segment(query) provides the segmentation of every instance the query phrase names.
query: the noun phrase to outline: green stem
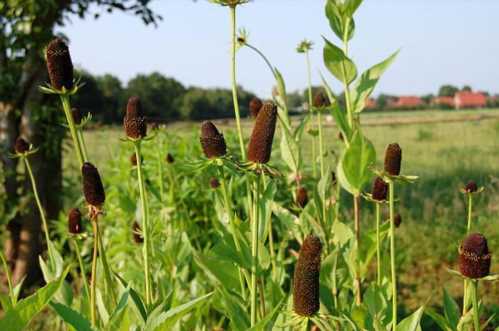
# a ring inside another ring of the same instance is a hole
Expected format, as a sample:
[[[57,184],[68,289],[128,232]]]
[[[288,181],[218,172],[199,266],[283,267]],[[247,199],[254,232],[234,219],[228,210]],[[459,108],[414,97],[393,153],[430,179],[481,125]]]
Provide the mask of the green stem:
[[[76,237],[73,241],[77,258],[79,264],[81,277],[83,282],[83,284],[87,298],[90,298],[90,290],[87,279],[81,252]],[[91,311],[91,307],[89,307],[90,309]]]
[[[0,257],[3,267],[4,268],[8,284],[9,296],[12,306],[14,306],[16,302],[15,301],[13,288],[12,279],[8,265],[6,260],[2,252],[0,252]]]
[[[161,202],[163,202],[164,198],[164,194],[163,171],[163,160],[162,156],[160,152],[158,152],[158,169],[160,193]]]
[[[257,177],[256,182],[254,193],[253,206],[254,210],[251,228],[252,240],[251,239],[252,257],[251,280],[251,286],[250,290],[251,298],[251,325],[252,327],[256,324],[257,320],[257,278],[258,254],[258,225],[259,221],[258,212],[258,204],[260,193],[260,179],[261,178]]]
[[[473,312],[474,330],[481,330],[480,327],[479,311],[478,296],[478,280],[470,280],[471,284],[472,284],[471,288],[471,292],[473,304]]]
[[[88,155],[87,149],[84,138],[83,131],[81,128],[77,128],[77,133],[79,141],[83,155],[83,159],[85,162],[89,160]]]
[[[227,184],[226,185],[225,175],[224,171],[222,167],[220,167],[220,181],[226,210],[228,214],[229,220],[229,226],[231,230],[235,246],[238,253],[241,254],[241,248],[239,240],[237,234],[234,221],[232,203],[228,193]],[[241,268],[239,268],[239,277],[241,289],[242,297],[246,299],[245,283],[243,278],[243,274],[244,270]],[[248,279],[247,275],[244,276]]]
[[[237,86],[236,71],[236,46],[237,42],[236,29],[236,6],[230,6],[231,26],[232,43],[231,52],[231,70],[232,92],[234,109],[239,140],[241,155],[242,159],[245,160],[246,156],[243,137],[242,133],[240,115],[239,107]]]
[[[136,156],[137,164],[137,172],[139,184],[139,188],[141,203],[142,220],[143,226],[144,243],[143,247],[144,265],[145,289],[146,304],[151,304],[150,270],[149,261],[149,230],[148,217],[146,196],[144,180],[142,165],[141,152],[141,140],[137,141],[134,141],[134,147]]]
[[[339,253],[339,247],[336,247],[335,250],[335,258],[334,260],[332,274],[333,274],[332,287],[333,296],[334,304],[334,308],[338,310],[338,298],[337,279],[336,272],[337,268]]]
[[[90,296],[91,316],[91,320],[92,326],[96,326],[97,319],[96,298],[96,283],[97,269],[98,247],[99,242],[98,237],[99,232],[98,229],[97,218],[96,216],[91,219],[93,229],[94,241],[93,246],[92,269],[91,273]]]
[[[354,225],[356,238],[355,245],[356,249],[355,274],[355,278],[354,285],[356,297],[356,304],[359,305],[362,303],[361,285],[360,272],[359,254],[360,246],[360,196],[356,195],[354,198]]]
[[[85,159],[76,129],[76,127],[72,116],[70,103],[69,96],[61,93],[60,97],[64,112],[65,113],[68,125],[73,142],[75,149],[76,156],[79,162],[80,168],[82,167]]]
[[[53,268],[55,262],[52,255],[51,248],[51,242],[49,236],[48,224],[46,219],[45,212],[41,203],[38,193],[37,185],[28,159],[25,155],[23,158],[25,165],[27,171],[32,185],[33,192],[37,207],[39,211],[40,216],[44,230],[45,237],[47,244],[48,253],[51,265]]]
[[[305,53],[306,57],[307,72],[308,88],[308,97],[309,111],[312,112],[313,106],[312,84],[311,79],[311,69],[309,53],[308,49]],[[312,163],[313,177],[317,177],[316,153],[316,137],[312,135]],[[322,167],[321,169],[321,176],[322,174]]]
[[[351,99],[349,87],[349,82],[345,81],[343,81],[343,82],[345,97],[346,107],[347,111],[348,121],[350,128],[354,129],[354,125],[353,114],[351,108]],[[346,57],[348,57],[348,52],[349,46],[348,42],[349,26],[349,19],[347,19],[345,31],[343,41],[343,50]],[[342,67],[343,73],[346,73],[346,68],[344,63],[342,63]]]
[[[98,235],[99,245],[99,256],[101,260],[103,267],[104,275],[107,289],[111,295],[111,299],[115,305],[117,303],[116,294],[115,295],[111,274],[110,269],[107,260],[106,252],[104,248],[102,237],[101,233],[100,233],[100,228],[96,229],[99,231]]]
[[[376,243],[377,247],[376,251],[377,255],[377,285],[381,287],[381,257],[380,240],[381,242],[380,233],[380,203],[375,202],[376,222]]]
[[[464,278],[463,285],[463,316],[467,313],[468,309],[469,294],[468,291],[468,280]],[[468,193],[468,203],[467,224],[467,235],[471,232],[472,212],[473,205],[472,194]]]
[[[394,184],[392,180],[388,180],[389,188],[389,203],[390,225],[390,256],[391,268],[392,302],[392,330],[396,331],[397,325],[397,279],[396,275],[395,254],[395,236],[394,213]]]

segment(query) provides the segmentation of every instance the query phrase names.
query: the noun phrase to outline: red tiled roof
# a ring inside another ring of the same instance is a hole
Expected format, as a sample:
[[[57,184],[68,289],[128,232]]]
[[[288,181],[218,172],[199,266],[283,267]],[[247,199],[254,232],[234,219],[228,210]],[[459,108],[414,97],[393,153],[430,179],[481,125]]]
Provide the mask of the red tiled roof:
[[[424,105],[423,101],[420,97],[416,96],[400,96],[393,104],[394,107],[406,108],[417,107]]]
[[[432,99],[432,104],[439,105],[444,105],[452,107],[454,107],[455,103],[454,101],[454,97],[446,96],[440,96]]]
[[[485,95],[482,93],[475,92],[461,91],[462,92],[457,92],[454,97],[454,100],[456,108],[479,107],[485,107],[487,103],[487,99]]]

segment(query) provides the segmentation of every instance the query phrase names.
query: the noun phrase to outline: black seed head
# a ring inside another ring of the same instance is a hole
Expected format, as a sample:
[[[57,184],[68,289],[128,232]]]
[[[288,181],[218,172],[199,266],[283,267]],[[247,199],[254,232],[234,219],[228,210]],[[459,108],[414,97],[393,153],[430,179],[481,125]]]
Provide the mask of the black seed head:
[[[168,153],[166,157],[166,160],[168,164],[170,164],[174,163],[174,158],[172,154],[170,153]]]
[[[314,97],[313,106],[317,108],[322,108],[326,107],[330,105],[329,99],[328,98],[323,91],[318,91]]]
[[[73,88],[73,66],[68,47],[64,41],[60,38],[56,38],[48,44],[46,51],[46,56],[47,68],[51,84],[53,88],[60,90],[64,87],[69,90]]]
[[[86,200],[88,204],[98,208],[104,203],[105,199],[105,193],[104,188],[98,171],[90,162],[85,162],[82,167],[83,187],[83,192]]]
[[[221,134],[213,123],[209,121],[202,122],[201,131],[201,136],[200,140],[203,151],[206,157],[211,159],[212,158],[223,157],[226,153],[226,145],[225,140],[222,133]]]
[[[72,117],[75,124],[77,125],[81,124],[81,122],[83,118],[83,113],[79,110],[81,109],[76,108],[72,108],[71,113],[72,113]]]
[[[19,136],[16,140],[14,148],[15,148],[15,152],[19,154],[23,154],[29,151],[30,145],[27,141],[20,137]]]
[[[459,266],[461,274],[466,277],[474,279],[485,277],[489,275],[491,262],[491,255],[489,252],[486,238],[482,234],[474,233],[469,235],[462,243],[459,249]]]
[[[387,198],[388,189],[388,185],[386,182],[385,183],[381,177],[376,177],[373,183],[372,190],[372,197],[374,200],[381,201],[385,201]]]
[[[262,107],[256,119],[248,147],[248,160],[255,163],[266,164],[270,159],[274,134],[275,132],[277,116],[277,106],[271,102],[266,102]]]
[[[465,191],[468,193],[474,193],[478,191],[478,187],[475,181],[469,181],[465,187]]]
[[[309,200],[308,197],[308,193],[305,187],[299,186],[296,192],[296,203],[300,208],[304,208],[307,204]]]
[[[309,235],[304,241],[301,247],[294,273],[293,286],[293,305],[295,313],[301,316],[311,316],[319,311],[320,306],[319,289],[319,282],[322,244],[317,236]]]
[[[82,228],[81,222],[82,218],[81,212],[76,208],[71,208],[68,214],[68,227],[69,233],[73,234],[77,234],[81,233],[83,229]]]
[[[397,213],[394,217],[394,224],[396,228],[400,227],[400,224],[401,226],[402,220],[401,215]]]
[[[139,97],[134,96],[129,98],[127,105],[126,114],[124,118],[124,129],[126,134],[128,138],[137,139],[144,138],[147,133],[147,124],[143,112],[141,102]]]
[[[402,151],[400,147],[397,143],[389,144],[386,149],[385,154],[384,170],[390,175],[394,176],[398,176],[400,174],[401,166],[402,155]]]
[[[253,118],[256,118],[260,110],[263,105],[262,101],[257,97],[255,97],[251,99],[249,106],[250,113]]]
[[[139,224],[135,221],[132,226],[132,229],[133,239],[136,244],[142,244],[144,240],[142,234],[141,228]]]
[[[220,182],[219,181],[216,177],[212,177],[210,180],[210,186],[212,189],[216,189],[220,186]]]

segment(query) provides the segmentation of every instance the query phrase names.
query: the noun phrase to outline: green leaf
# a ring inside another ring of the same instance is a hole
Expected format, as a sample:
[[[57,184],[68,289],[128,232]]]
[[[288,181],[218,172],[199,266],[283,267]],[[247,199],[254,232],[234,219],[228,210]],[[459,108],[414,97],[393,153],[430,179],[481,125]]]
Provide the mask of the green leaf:
[[[191,301],[187,303],[180,305],[160,314],[154,319],[147,322],[145,330],[156,331],[163,331],[172,330],[175,324],[184,316],[201,305],[205,301],[213,295],[213,292],[212,292]]]
[[[357,70],[355,64],[346,56],[342,50],[333,44],[324,37],[325,44],[323,52],[324,61],[325,65],[332,74],[340,81],[349,84],[356,78],[357,74]]]
[[[344,152],[338,164],[338,174],[339,180],[343,187],[353,195],[359,195],[363,185],[370,179],[371,175],[370,167],[374,164],[376,157],[375,149],[371,142],[360,133],[360,131],[356,131],[353,136],[349,145]]]
[[[327,1],[325,9],[326,15],[329,21],[330,26],[333,31],[340,40],[351,40],[353,37],[355,29],[355,25],[354,20],[350,17],[344,13],[343,9],[332,1]],[[348,32],[346,27],[348,22]],[[349,34],[345,37],[345,34]]]
[[[400,51],[396,51],[385,60],[375,65],[363,73],[357,81],[353,87],[351,96],[352,100],[353,112],[359,113],[365,108],[366,102],[368,98],[373,91],[380,77],[391,64],[395,59],[399,52]]]
[[[220,294],[222,298],[219,303],[220,303],[222,309],[221,311],[223,314],[228,316],[230,323],[230,330],[241,331],[246,331],[250,326],[249,314],[246,309],[243,305],[243,299],[227,291],[223,286],[218,289],[218,294]]]
[[[333,243],[336,245],[342,246],[352,239],[354,235],[351,229],[345,224],[337,220],[335,220],[332,227],[333,239]]]
[[[68,268],[58,280],[50,283],[36,291],[33,295],[19,301],[15,307],[6,312],[0,322],[0,330],[21,330],[26,327],[34,316],[44,308],[56,293],[62,284],[63,281],[69,270]]]
[[[236,266],[231,262],[223,260],[216,256],[212,256],[208,254],[195,253],[194,258],[196,262],[203,270],[209,277],[217,281],[225,287],[229,289],[239,289],[240,287],[238,276],[238,271]]]
[[[128,300],[130,296],[130,290],[128,287],[123,293],[115,309],[110,316],[108,324],[106,326],[108,330],[117,330],[121,329],[121,324],[123,320],[123,316],[127,309],[128,304]]]
[[[336,103],[329,107],[331,115],[332,115],[338,127],[347,140],[348,141],[350,141],[352,134],[352,132],[347,119],[346,113],[342,111],[338,103]]]
[[[420,326],[420,321],[424,311],[425,307],[426,306],[422,306],[415,312],[414,313],[403,320],[397,325],[397,330],[400,331],[417,331]]]
[[[275,307],[275,308],[254,326],[251,328],[247,330],[250,331],[264,331],[269,329],[267,328],[273,328],[276,319],[278,315],[281,311],[282,305],[285,299],[283,298]]]
[[[50,306],[65,322],[73,327],[77,331],[93,331],[90,321],[83,316],[78,312],[67,306],[59,303],[51,302]]]
[[[457,327],[460,317],[460,312],[459,308],[457,304],[454,300],[449,294],[445,288],[444,289],[444,313],[447,320],[452,328],[453,330]]]

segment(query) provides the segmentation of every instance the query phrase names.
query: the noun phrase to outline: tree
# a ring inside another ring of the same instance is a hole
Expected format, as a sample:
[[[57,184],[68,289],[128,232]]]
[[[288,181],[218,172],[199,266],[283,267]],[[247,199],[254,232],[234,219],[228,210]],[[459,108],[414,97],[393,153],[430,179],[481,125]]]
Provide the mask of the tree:
[[[172,78],[168,78],[157,72],[146,75],[140,74],[128,82],[126,93],[129,96],[135,95],[141,98],[142,104],[146,117],[150,118],[165,119],[174,119],[180,117],[176,106],[185,92],[185,87],[179,82]]]
[[[17,174],[17,160],[8,158],[8,152],[12,151],[16,137],[22,135],[36,146],[41,147],[38,153],[31,158],[34,174],[38,181],[41,199],[50,219],[56,218],[59,212],[61,196],[61,146],[62,136],[60,132],[61,114],[55,97],[41,94],[37,87],[48,80],[44,60],[41,52],[53,37],[55,27],[63,25],[72,16],[77,15],[82,18],[89,14],[98,15],[95,10],[103,9],[109,12],[116,10],[133,13],[138,16],[147,24],[154,24],[162,18],[153,13],[149,6],[151,0],[25,0],[21,1],[5,0],[0,2],[0,147],[1,171],[4,175],[2,185],[3,189],[2,208],[7,213],[0,218],[7,224],[8,237],[5,243],[5,253],[13,272],[13,277],[16,283],[26,275],[26,285],[37,279],[38,257],[40,250],[40,220],[31,199],[26,199],[29,190],[26,181],[19,180]],[[20,201],[30,201],[29,205],[19,208]]]
[[[466,92],[472,92],[472,88],[468,85],[465,85],[461,90],[461,91]]]
[[[103,100],[103,107],[101,112],[94,114],[97,120],[108,124],[121,122],[123,118],[123,114],[126,103],[125,91],[120,80],[116,77],[110,74],[105,74],[105,75],[96,77],[98,87],[102,94]]]
[[[455,93],[459,91],[459,90],[456,86],[450,85],[444,85],[440,87],[438,94],[440,96],[452,97],[456,94]]]

